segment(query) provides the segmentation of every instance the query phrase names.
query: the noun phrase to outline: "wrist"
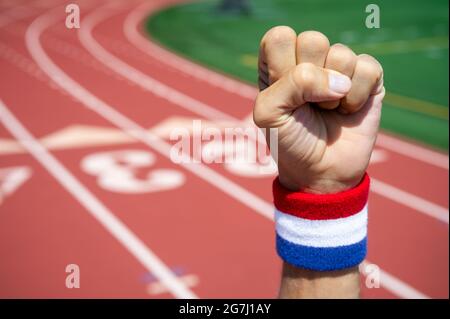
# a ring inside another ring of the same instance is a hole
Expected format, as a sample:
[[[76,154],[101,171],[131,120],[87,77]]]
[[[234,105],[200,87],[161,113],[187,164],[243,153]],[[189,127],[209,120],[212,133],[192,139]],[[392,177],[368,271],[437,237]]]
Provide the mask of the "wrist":
[[[360,183],[364,176],[365,172],[363,172],[349,178],[344,179],[320,178],[315,178],[297,177],[286,174],[283,174],[280,169],[280,174],[278,178],[281,185],[287,189],[291,191],[298,191],[311,194],[333,194],[349,190],[355,187]]]
[[[281,285],[279,293],[280,298],[341,298],[349,299],[350,298],[358,298],[360,291],[360,274],[357,266],[346,269],[334,271],[314,271],[295,267],[287,263],[283,263],[283,268]]]

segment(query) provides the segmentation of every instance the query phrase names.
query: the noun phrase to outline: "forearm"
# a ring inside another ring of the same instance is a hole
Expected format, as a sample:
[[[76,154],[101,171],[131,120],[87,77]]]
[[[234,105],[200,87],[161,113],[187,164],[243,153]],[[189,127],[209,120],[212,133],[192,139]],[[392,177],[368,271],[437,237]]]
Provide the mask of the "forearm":
[[[279,294],[279,298],[350,298],[359,298],[360,286],[360,274],[357,266],[347,269],[336,271],[315,271],[298,268],[287,263],[283,263],[283,269]]]

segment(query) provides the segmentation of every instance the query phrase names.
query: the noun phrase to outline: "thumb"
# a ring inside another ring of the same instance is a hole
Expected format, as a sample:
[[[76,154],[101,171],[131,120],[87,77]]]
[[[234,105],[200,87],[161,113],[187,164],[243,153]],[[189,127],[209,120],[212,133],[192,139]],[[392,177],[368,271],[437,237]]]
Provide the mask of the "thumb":
[[[350,90],[352,84],[350,78],[338,72],[322,68],[309,63],[302,63],[298,65],[272,85],[259,93],[256,99],[253,115],[255,123],[260,127],[275,127],[281,125],[290,115],[295,109],[309,102],[321,102],[338,100],[344,97]]]

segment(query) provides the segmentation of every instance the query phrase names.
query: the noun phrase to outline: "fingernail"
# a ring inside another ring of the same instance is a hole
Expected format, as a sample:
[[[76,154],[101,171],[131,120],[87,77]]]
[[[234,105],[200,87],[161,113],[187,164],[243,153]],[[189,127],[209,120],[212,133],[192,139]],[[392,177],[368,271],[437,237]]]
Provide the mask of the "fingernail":
[[[337,72],[335,72],[329,71],[329,89],[334,92],[337,93],[341,94],[346,93],[350,90],[351,86],[351,82],[350,78]]]

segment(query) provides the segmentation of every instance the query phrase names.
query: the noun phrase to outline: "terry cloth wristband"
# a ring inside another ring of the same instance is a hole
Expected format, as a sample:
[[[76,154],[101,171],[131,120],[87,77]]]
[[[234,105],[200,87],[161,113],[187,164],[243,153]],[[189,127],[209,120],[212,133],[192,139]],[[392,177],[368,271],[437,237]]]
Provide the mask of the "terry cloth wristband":
[[[275,203],[276,244],[278,255],[286,262],[297,267],[307,269],[319,271],[329,271],[349,268],[357,265],[362,262],[366,255],[367,249],[367,205],[370,181],[369,177],[366,173],[361,182],[355,187],[349,190],[334,194],[311,194],[300,192],[293,192],[288,190],[281,185],[278,178],[274,179],[273,187],[274,205]]]

